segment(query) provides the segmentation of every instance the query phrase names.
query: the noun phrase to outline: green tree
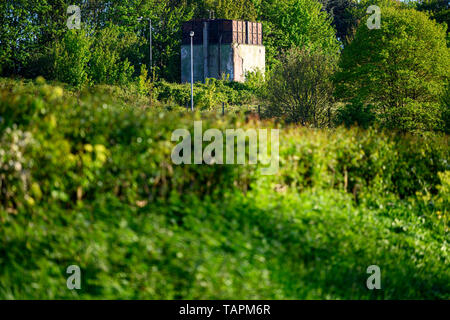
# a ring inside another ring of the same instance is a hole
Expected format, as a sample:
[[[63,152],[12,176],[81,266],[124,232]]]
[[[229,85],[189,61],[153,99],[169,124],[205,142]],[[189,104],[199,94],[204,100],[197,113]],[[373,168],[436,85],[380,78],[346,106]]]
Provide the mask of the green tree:
[[[353,0],[320,0],[320,3],[322,3],[323,7],[329,14],[333,20],[332,24],[336,31],[336,35],[341,41],[345,42],[348,36],[351,31],[351,29],[355,27],[357,22],[355,17],[352,13],[351,9],[357,6],[357,2]]]
[[[339,48],[334,29],[331,25],[332,21],[326,12],[322,11],[322,6],[317,0],[262,0],[260,9],[259,19],[263,20],[264,43],[266,47],[266,59],[269,69],[276,61],[282,52],[294,47],[304,47],[312,49],[319,49],[327,53],[334,54],[338,53]]]
[[[53,1],[44,0],[40,1],[22,0],[4,0],[0,2],[0,64],[1,74],[6,76],[17,74],[29,75],[30,65],[33,61],[37,53],[42,53],[49,44],[57,39],[61,39],[66,16],[65,11],[68,6],[64,6],[64,1],[59,0]]]
[[[446,133],[450,133],[450,81],[448,81],[446,87],[445,93],[443,96],[441,100],[442,110],[442,118],[444,123],[445,131]]]
[[[421,11],[426,11],[430,13],[432,18],[436,20],[437,22],[442,23],[447,23],[447,33],[450,29],[450,8],[448,4],[448,1],[444,0],[421,0],[417,5],[417,9]]]
[[[169,0],[164,3],[160,3],[155,9],[154,13],[156,16],[153,33],[154,48],[153,53],[154,63],[156,68],[157,76],[173,82],[178,81],[181,77],[181,39],[182,35],[181,28],[183,22],[192,19],[194,12],[194,7],[189,7],[183,1],[178,5],[171,5]],[[149,52],[148,48],[147,35],[144,49],[147,62]]]
[[[356,32],[354,39],[343,51],[340,63],[341,71],[336,74],[335,79],[337,96],[344,101],[357,100],[367,104],[375,105],[380,118],[386,125],[413,130],[431,126],[434,122],[439,125],[439,100],[443,93],[449,74],[450,52],[446,45],[446,28],[429,19],[427,14],[411,9],[383,8],[381,28],[369,30],[365,22],[361,23]],[[405,120],[410,124],[405,127]]]
[[[134,67],[129,65],[129,62],[126,56],[127,49],[134,46],[136,49],[139,39],[135,34],[122,29],[115,25],[111,25],[96,32],[91,47],[92,54],[89,65],[89,75],[93,82],[98,83],[105,83],[112,84],[120,82],[123,83],[130,81],[134,71]]]
[[[224,19],[250,20],[251,21],[257,19],[256,5],[258,1],[252,0],[206,0],[202,1],[199,1],[198,7],[196,15],[197,16],[202,18],[209,17],[209,12],[210,10],[214,11],[214,17]]]
[[[43,75],[53,77],[54,72],[52,60],[48,58],[48,49],[58,42],[62,42],[68,30],[66,23],[68,17],[67,10],[68,5],[78,5],[81,9],[81,17],[82,27],[90,37],[96,35],[104,29],[113,26],[120,27],[120,36],[116,39],[122,44],[124,38],[131,39],[130,34],[136,34],[139,39],[139,45],[116,48],[116,43],[106,44],[107,39],[103,40],[102,48],[94,54],[94,58],[103,51],[107,53],[106,46],[110,47],[109,53],[115,56],[120,56],[121,62],[128,60],[131,66],[138,71],[141,64],[149,61],[149,27],[136,19],[141,16],[152,18],[153,26],[154,63],[162,76],[170,80],[178,80],[180,57],[179,47],[181,42],[181,22],[192,18],[197,5],[195,1],[187,0],[118,0],[114,1],[58,0],[8,0],[0,2],[0,65],[1,75],[9,76],[15,74],[33,78],[39,75]],[[114,40],[115,34],[108,39]],[[100,77],[104,79],[104,72]]]
[[[88,82],[89,79],[87,67],[91,57],[90,46],[91,48],[91,40],[83,30],[69,30],[71,31],[66,33],[62,41],[57,41],[52,49],[53,60],[54,62],[55,79],[69,84],[75,86],[80,87]]]
[[[330,78],[335,68],[336,60],[333,55],[325,54],[317,50],[301,49],[294,47],[287,52],[281,59],[280,63],[275,67],[267,83],[267,98],[269,102],[269,115],[274,116],[285,117],[287,121],[300,122],[302,125],[311,124],[316,127],[321,126],[327,121],[326,114],[330,105],[332,94],[332,86]]]

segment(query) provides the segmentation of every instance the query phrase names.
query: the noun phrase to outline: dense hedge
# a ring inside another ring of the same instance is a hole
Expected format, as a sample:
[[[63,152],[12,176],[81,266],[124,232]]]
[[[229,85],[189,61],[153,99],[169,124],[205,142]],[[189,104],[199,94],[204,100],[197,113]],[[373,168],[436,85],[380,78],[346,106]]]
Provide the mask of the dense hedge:
[[[220,106],[224,103],[228,106],[231,105],[245,105],[254,103],[257,99],[255,95],[252,91],[253,88],[247,83],[241,83],[224,80],[218,80],[211,78],[205,83],[196,83],[194,90],[194,102],[196,107],[202,110],[210,110]],[[175,106],[190,106],[191,92],[189,83],[183,84],[170,83],[161,81],[155,84],[154,94],[157,100],[164,104]]]
[[[355,129],[317,130],[283,127],[280,136],[280,169],[277,175],[264,177],[252,166],[173,165],[170,156],[174,143],[170,142],[171,133],[178,128],[192,129],[194,119],[203,120],[204,129],[274,127],[272,122],[245,121],[244,117],[192,114],[183,110],[169,112],[157,107],[151,109],[124,104],[132,95],[95,92],[74,93],[55,86],[1,80],[0,89],[0,298],[329,298],[333,299],[358,298],[450,298],[448,246],[449,151],[447,137],[415,137]],[[372,292],[365,288],[366,268],[374,263],[382,268],[383,290]],[[65,268],[72,264],[80,265],[83,277],[82,290],[77,292],[67,290]]]

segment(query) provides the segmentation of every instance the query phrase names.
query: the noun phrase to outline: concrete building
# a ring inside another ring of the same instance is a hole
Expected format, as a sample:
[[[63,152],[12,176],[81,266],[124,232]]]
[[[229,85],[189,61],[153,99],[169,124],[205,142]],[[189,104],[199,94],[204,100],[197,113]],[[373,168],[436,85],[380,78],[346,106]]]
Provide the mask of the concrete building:
[[[253,22],[218,19],[214,20],[208,19],[200,19],[183,23],[183,29],[181,52],[181,82],[190,82],[191,72],[190,61],[191,57],[190,42],[190,32],[194,31],[193,45],[194,57],[194,82],[200,81],[204,82],[206,78],[217,78],[228,77],[229,80],[243,82],[247,71],[254,71],[258,69],[263,72],[265,71],[265,49],[263,42],[262,24]]]

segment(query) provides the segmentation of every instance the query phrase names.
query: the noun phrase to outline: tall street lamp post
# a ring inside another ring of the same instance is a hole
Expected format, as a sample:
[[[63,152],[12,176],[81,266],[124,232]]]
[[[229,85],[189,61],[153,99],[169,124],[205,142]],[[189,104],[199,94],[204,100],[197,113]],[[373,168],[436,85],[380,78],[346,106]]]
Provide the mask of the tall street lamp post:
[[[194,31],[192,31],[190,32],[191,42],[191,111],[194,111],[194,107],[193,90],[194,73],[193,62],[193,43]]]

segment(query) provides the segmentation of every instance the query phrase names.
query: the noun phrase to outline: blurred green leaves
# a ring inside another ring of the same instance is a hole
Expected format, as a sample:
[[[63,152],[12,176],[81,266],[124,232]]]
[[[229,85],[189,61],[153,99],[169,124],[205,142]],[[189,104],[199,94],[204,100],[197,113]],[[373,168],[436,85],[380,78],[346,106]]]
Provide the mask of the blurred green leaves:
[[[0,80],[0,114],[7,115],[0,128],[0,297],[7,299],[88,299],[92,298],[153,299],[443,299],[449,299],[448,244],[448,147],[446,139],[438,136],[420,137],[357,129],[315,130],[285,126],[282,130],[280,145],[280,170],[276,176],[262,177],[253,166],[174,166],[169,158],[173,147],[169,140],[173,130],[182,127],[192,130],[193,121],[199,114],[137,107],[140,97],[114,88],[98,88],[75,93],[46,83],[41,79],[36,83]],[[232,115],[225,117],[210,114],[203,116],[204,128],[253,127],[257,125],[274,126],[267,122],[246,122],[244,117]],[[382,291],[370,292],[365,287],[367,265],[379,264],[385,276]],[[67,291],[65,269],[72,264],[80,265],[82,274],[82,291]]]

